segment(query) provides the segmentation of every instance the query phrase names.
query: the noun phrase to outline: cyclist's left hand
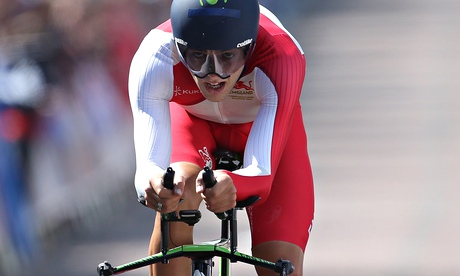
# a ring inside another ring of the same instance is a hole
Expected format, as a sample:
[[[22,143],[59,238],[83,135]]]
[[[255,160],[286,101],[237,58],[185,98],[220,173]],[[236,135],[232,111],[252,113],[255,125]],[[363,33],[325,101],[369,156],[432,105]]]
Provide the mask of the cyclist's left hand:
[[[224,212],[233,208],[236,206],[237,191],[232,179],[228,174],[223,171],[215,170],[214,175],[217,182],[212,188],[205,188],[205,186],[202,178],[203,170],[198,176],[196,182],[196,192],[200,193],[206,205],[207,209],[215,213],[219,213]]]

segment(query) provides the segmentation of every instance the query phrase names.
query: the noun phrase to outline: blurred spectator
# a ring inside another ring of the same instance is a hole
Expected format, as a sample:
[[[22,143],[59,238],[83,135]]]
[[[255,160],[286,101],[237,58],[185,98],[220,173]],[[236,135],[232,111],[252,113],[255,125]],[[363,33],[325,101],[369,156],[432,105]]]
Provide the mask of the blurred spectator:
[[[29,165],[29,143],[32,136],[33,124],[35,117],[34,110],[44,98],[46,78],[40,58],[43,53],[36,46],[41,43],[46,27],[46,12],[43,5],[33,5],[12,1],[2,1],[0,17],[0,151],[0,201],[3,233],[0,237],[6,240],[6,248],[1,249],[16,253],[18,258],[25,259],[32,257],[36,247],[33,217],[30,213],[30,186],[28,185],[27,172]],[[15,261],[15,254],[9,254],[8,261]]]
[[[131,145],[131,117],[128,106],[127,93],[128,71],[131,59],[147,29],[145,23],[156,19],[139,17],[141,5],[152,5],[129,0],[0,0],[0,244],[0,275],[18,271],[19,261],[31,260],[41,248],[45,238],[55,234],[58,226],[73,220],[91,216],[91,210],[103,204],[97,195],[115,193],[131,183],[125,181],[132,178],[133,161],[130,157]]]

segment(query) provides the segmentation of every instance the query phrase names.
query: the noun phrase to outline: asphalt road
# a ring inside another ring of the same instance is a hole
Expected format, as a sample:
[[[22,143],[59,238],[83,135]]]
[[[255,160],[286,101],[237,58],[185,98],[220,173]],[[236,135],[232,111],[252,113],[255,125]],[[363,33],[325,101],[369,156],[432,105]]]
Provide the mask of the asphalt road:
[[[308,68],[302,101],[316,186],[316,218],[306,254],[304,271],[306,275],[460,275],[460,210],[458,206],[460,191],[460,127],[460,2],[453,0],[426,1],[418,0],[360,0],[338,1],[306,2],[300,7],[286,9],[282,16],[287,27],[297,37],[307,56]],[[34,273],[20,275],[95,275],[96,264],[107,259],[117,265],[146,255],[152,223],[153,213],[132,200],[121,199],[118,207],[110,211],[110,217],[101,220],[100,227],[75,230],[56,239],[38,262]],[[204,226],[197,226],[197,241],[219,233],[212,217],[206,216]],[[240,249],[249,253],[245,217],[242,215]],[[253,275],[253,268],[238,265],[235,270],[237,275]],[[126,275],[146,275],[145,270],[140,269]]]

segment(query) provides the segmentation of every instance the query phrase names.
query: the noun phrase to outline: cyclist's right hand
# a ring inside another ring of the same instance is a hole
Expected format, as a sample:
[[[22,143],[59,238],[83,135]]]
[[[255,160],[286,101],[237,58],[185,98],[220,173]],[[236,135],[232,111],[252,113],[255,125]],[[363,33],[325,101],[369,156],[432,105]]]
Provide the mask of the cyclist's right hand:
[[[203,178],[203,171],[200,172],[196,180],[196,192],[201,194],[201,196],[205,203],[206,208],[211,211],[215,213],[221,213],[231,209],[236,206],[237,192],[236,188],[231,177],[224,171],[220,170],[214,170],[215,181],[215,185],[211,188],[206,188]]]
[[[176,174],[174,177],[173,182],[174,187],[172,190],[165,188],[163,184],[164,179],[164,172],[161,174],[157,174],[149,179],[149,186],[145,190],[145,205],[150,208],[162,213],[168,213],[176,211],[185,187],[185,182],[184,177]]]

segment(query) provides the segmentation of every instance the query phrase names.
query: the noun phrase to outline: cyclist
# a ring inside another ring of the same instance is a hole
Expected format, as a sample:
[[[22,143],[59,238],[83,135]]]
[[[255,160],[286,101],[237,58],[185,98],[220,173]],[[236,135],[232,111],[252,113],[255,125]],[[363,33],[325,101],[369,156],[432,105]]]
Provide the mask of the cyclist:
[[[129,90],[134,120],[134,137],[137,167],[134,181],[138,195],[145,205],[157,211],[155,224],[160,222],[160,214],[185,209],[197,209],[203,200],[210,211],[218,213],[233,208],[238,200],[242,200],[257,194],[262,199],[247,209],[252,235],[252,255],[275,262],[278,258],[289,259],[296,266],[295,275],[301,275],[304,254],[313,218],[314,200],[312,175],[307,149],[307,142],[299,100],[306,70],[305,57],[298,43],[284,28],[276,17],[255,0],[172,0],[171,18],[151,31],[144,39],[133,59],[130,71]],[[190,261],[184,258],[172,260],[170,265],[156,264],[150,268],[151,275],[186,275],[190,273]],[[193,243],[193,228],[182,223],[170,224],[170,246]],[[205,189],[202,180],[202,170],[205,165],[213,168],[217,183],[212,189]],[[174,190],[164,189],[161,178],[169,165],[175,170]],[[160,228],[154,227],[149,250],[152,255],[160,251]],[[257,268],[258,275],[271,275],[269,271]],[[220,162],[231,166],[221,170]]]

